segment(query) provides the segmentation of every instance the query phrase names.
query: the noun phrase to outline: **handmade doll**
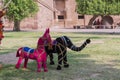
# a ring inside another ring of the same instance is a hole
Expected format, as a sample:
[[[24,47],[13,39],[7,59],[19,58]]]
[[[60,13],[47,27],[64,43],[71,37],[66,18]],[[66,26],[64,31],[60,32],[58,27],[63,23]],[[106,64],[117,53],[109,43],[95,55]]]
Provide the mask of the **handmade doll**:
[[[44,47],[45,46],[51,43],[51,38],[49,33],[49,29],[46,29],[46,30],[43,36],[39,38],[38,43],[38,45],[36,49],[34,49],[27,47],[22,47],[17,50],[16,58],[17,57],[19,57],[18,61],[15,67],[18,69],[19,69],[23,59],[25,60],[24,63],[24,68],[27,68],[27,65],[28,59],[32,59],[37,61],[37,72],[41,72],[41,68],[43,67],[44,68],[44,72],[47,72],[48,71],[46,63],[47,59],[47,55]]]
[[[86,40],[82,45],[78,47],[74,45],[70,39],[68,38],[70,37],[64,36],[60,36],[62,37],[57,37],[53,42],[52,47],[53,48],[49,49],[49,46],[45,46],[45,49],[47,53],[50,57],[50,64],[53,65],[54,64],[53,57],[53,53],[57,53],[58,55],[58,63],[57,70],[61,70],[62,63],[63,63],[65,68],[68,68],[69,66],[68,62],[67,61],[67,48],[68,48],[74,51],[80,51],[84,49],[87,45],[88,44],[92,41],[88,38],[87,40],[86,38]]]

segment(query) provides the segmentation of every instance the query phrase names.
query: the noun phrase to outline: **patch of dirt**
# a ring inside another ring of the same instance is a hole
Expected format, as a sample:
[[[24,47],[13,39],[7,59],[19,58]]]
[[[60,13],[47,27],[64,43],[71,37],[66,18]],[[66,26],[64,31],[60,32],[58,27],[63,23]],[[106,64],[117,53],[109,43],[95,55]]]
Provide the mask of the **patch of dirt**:
[[[14,51],[13,53],[5,54],[0,55],[0,63],[5,64],[16,64],[18,60],[19,57],[16,57],[16,53]],[[34,60],[29,60],[29,62],[32,61]]]
[[[94,78],[100,75],[100,73],[94,73],[89,77]]]
[[[16,64],[18,58],[16,57],[16,53],[10,53],[8,54],[4,54],[0,55],[0,62],[3,64]]]

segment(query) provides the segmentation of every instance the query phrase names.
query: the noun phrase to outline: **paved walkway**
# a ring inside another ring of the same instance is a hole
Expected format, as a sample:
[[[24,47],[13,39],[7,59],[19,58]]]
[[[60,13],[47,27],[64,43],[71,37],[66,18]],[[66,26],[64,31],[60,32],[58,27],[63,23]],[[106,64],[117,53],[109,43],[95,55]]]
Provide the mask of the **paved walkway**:
[[[49,30],[56,32],[75,32],[88,33],[120,33],[120,29],[56,29],[52,28]]]
[[[111,33],[120,34],[120,29],[80,29],[66,28],[50,28],[50,31],[55,32],[74,32],[87,33],[103,33],[101,34],[107,33]],[[22,30],[25,31],[45,31],[46,28],[41,28],[43,29],[34,30],[28,29],[30,30],[26,29],[28,30]],[[12,29],[9,29],[5,28],[5,31],[12,31]]]
[[[61,29],[57,28],[50,28],[50,31],[55,32],[73,32],[86,33],[92,33],[105,34],[120,34],[120,29],[65,29],[59,28]],[[39,29],[41,30],[37,30],[38,31],[45,31],[45,29]],[[35,31],[36,31],[36,30],[35,30]]]

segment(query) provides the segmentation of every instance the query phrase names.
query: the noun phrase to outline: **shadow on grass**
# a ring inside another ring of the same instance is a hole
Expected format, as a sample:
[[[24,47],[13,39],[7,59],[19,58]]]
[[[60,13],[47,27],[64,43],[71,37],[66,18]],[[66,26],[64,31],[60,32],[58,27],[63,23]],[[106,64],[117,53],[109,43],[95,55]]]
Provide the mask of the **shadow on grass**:
[[[82,54],[81,52],[80,54],[78,53],[76,54],[72,52],[73,53],[69,52],[68,53],[68,61],[70,65],[70,67],[68,68],[64,68],[63,66],[61,71],[57,71],[56,69],[57,65],[57,54],[53,55],[55,56],[55,65],[49,65],[49,57],[48,59],[48,63],[47,61],[49,71],[46,73],[42,72],[40,73],[36,72],[37,68],[37,66],[36,61],[28,63],[28,67],[29,71],[25,71],[20,68],[19,70],[15,69],[14,66],[16,65],[5,65],[2,69],[1,71],[0,69],[0,80],[39,80],[37,79],[43,80],[41,79],[46,80],[119,80],[120,78],[120,70],[119,68],[115,68],[115,65],[111,64],[103,64],[100,62],[90,58],[90,55],[86,53]],[[115,60],[110,62],[116,63],[120,63],[120,61],[119,60]]]

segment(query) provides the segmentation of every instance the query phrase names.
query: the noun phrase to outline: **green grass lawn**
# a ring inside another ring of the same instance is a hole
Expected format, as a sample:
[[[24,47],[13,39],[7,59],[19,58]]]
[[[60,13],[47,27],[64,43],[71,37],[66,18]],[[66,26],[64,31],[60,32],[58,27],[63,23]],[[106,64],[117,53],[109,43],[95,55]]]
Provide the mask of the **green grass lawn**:
[[[57,64],[57,54],[54,54],[54,59],[56,64],[51,66],[50,64],[49,66],[49,58],[47,63],[49,71],[46,73],[43,72],[39,73],[36,72],[37,66],[36,62],[35,61],[28,63],[28,67],[29,71],[26,71],[22,70],[22,68],[18,70],[13,67],[16,65],[4,65],[4,62],[2,70],[0,70],[0,80],[120,80],[120,35],[106,34],[90,34],[72,33],[60,33],[52,32],[51,35],[54,40],[57,37],[64,35],[68,36],[76,46],[78,46],[82,44],[87,38],[91,38],[92,43],[88,45],[85,49],[80,52],[71,51],[69,48],[67,54],[68,58],[68,62],[70,65],[70,67],[68,68],[62,68],[61,72],[56,70]],[[42,32],[5,32],[5,37],[2,42],[2,45],[0,46],[1,50],[0,51],[0,55],[5,54],[12,53],[10,52],[15,52],[19,47],[24,46],[28,46],[34,48],[36,47],[36,44],[38,39],[42,34]]]

